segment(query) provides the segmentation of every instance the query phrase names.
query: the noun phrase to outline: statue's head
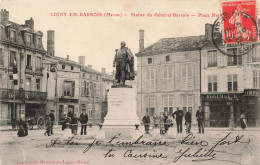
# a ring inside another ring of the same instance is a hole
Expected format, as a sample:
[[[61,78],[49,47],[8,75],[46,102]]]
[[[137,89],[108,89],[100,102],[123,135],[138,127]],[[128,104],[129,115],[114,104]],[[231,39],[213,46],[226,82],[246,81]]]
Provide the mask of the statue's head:
[[[126,43],[123,41],[121,41],[121,47],[125,47]]]

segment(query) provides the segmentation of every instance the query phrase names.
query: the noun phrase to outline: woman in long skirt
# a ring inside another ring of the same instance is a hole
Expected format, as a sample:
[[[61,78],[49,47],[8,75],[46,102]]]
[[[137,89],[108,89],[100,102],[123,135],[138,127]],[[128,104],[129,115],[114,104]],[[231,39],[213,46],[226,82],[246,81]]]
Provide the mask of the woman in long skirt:
[[[240,117],[241,127],[243,129],[245,129],[247,126],[244,113],[242,113]]]

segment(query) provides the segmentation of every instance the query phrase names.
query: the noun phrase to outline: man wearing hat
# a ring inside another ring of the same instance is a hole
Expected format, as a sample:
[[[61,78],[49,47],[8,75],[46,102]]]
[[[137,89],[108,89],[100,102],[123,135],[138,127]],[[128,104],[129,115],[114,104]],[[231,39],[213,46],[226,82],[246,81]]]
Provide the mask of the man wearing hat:
[[[116,82],[122,84],[120,85],[125,85],[125,80],[134,80],[134,61],[133,59],[134,57],[131,51],[131,50],[126,47],[126,44],[123,40],[121,43],[121,47],[120,49],[116,49],[116,52],[113,63],[113,67],[117,66],[116,67],[116,74],[115,79],[118,81]]]
[[[51,114],[50,112],[49,116],[51,120],[50,119],[51,123],[51,134],[55,134],[53,132],[53,126],[55,121],[55,117],[54,112],[56,111],[52,110],[51,109]]]
[[[84,131],[84,135],[88,134],[87,133],[86,129],[87,129],[88,116],[86,112],[86,109],[83,109],[79,119],[81,124],[82,124],[81,127],[81,135],[83,135],[83,129]]]

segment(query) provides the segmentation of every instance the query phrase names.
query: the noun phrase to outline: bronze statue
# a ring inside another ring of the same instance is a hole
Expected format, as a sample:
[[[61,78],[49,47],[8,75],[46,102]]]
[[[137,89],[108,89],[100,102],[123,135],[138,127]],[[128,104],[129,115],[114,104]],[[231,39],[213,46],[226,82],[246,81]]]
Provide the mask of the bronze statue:
[[[117,66],[116,67],[116,70],[115,79],[117,83],[124,86],[125,84],[125,80],[134,80],[135,77],[134,72],[134,57],[131,51],[131,50],[126,47],[126,44],[123,40],[121,43],[121,47],[120,49],[116,49],[116,51],[113,63],[113,67]]]

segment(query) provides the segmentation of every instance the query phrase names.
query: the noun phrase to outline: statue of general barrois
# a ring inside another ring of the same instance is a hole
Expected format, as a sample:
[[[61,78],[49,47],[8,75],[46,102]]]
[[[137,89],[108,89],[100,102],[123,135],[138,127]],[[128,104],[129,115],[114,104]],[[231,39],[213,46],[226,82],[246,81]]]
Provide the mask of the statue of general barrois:
[[[128,80],[134,80],[135,77],[134,72],[134,57],[130,49],[126,47],[126,43],[123,41],[122,40],[120,49],[116,49],[116,51],[113,63],[113,67],[116,67],[116,73],[114,77],[116,81],[116,85],[119,86],[125,86],[125,81]]]

